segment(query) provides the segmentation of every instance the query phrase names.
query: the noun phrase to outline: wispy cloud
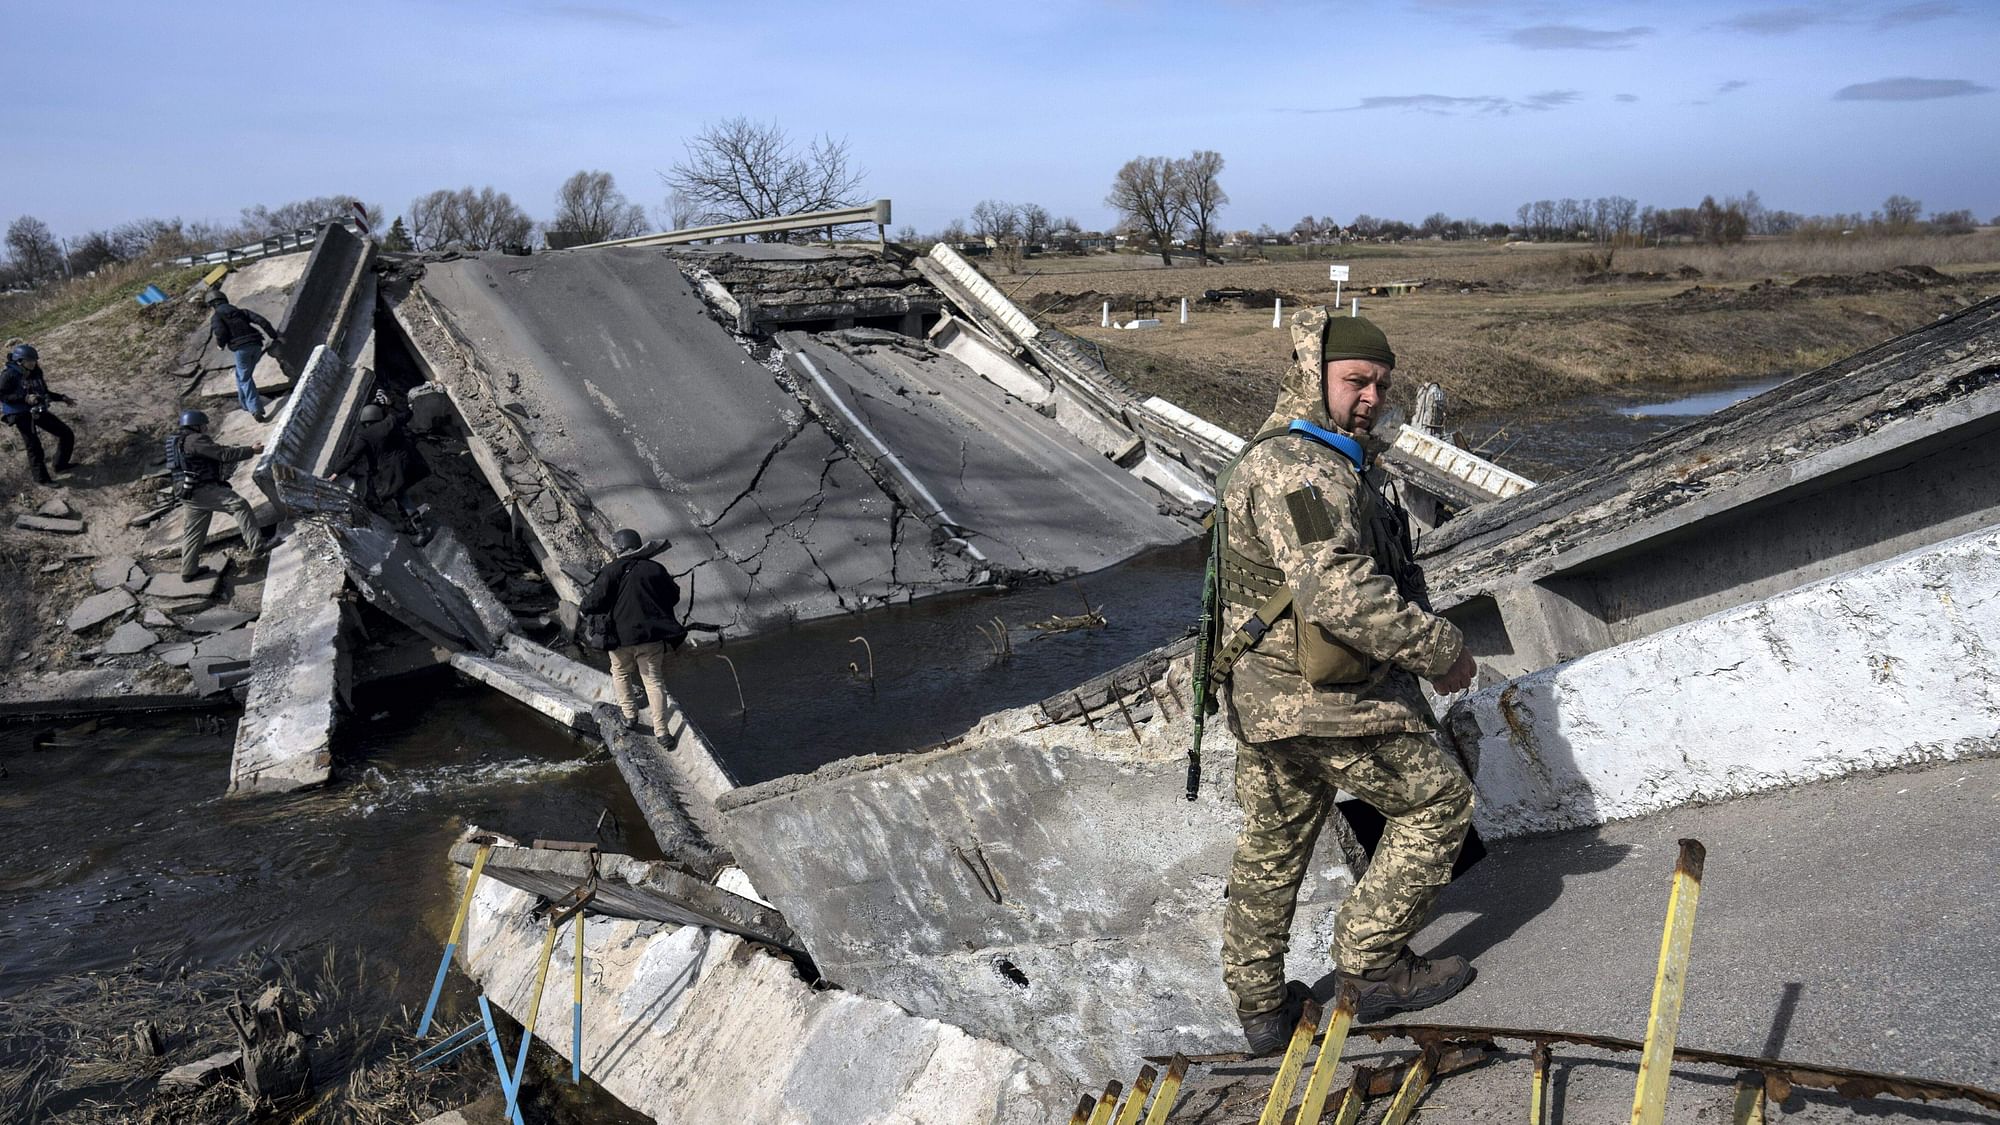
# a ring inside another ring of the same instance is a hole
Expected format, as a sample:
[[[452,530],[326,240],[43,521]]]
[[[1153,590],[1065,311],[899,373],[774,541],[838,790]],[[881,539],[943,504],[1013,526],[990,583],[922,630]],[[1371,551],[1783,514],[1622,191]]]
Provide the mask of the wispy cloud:
[[[1949,17],[1959,14],[1962,10],[1959,4],[1942,0],[1930,0],[1930,2],[1912,3],[1883,13],[1875,22],[1876,26],[1883,29],[1920,23]]]
[[[1295,109],[1288,112],[1311,114],[1376,110],[1398,110],[1448,116],[1465,114],[1506,115],[1518,112],[1543,112],[1576,102],[1583,96],[1579,91],[1558,89],[1533,93],[1520,98],[1496,95],[1455,96],[1430,93],[1363,97],[1357,105],[1319,109]]]
[[[1534,50],[1620,50],[1632,48],[1638,39],[1653,34],[1654,29],[1642,25],[1621,29],[1596,29],[1573,25],[1548,24],[1516,29],[1507,35],[1507,41],[1519,47]]]
[[[638,28],[656,30],[672,29],[679,25],[673,20],[657,13],[604,4],[572,4],[557,4],[548,10],[554,14],[575,20],[624,29]]]
[[[1937,79],[1910,77],[1893,77],[1843,87],[1833,95],[1836,100],[1913,101],[1976,95],[1992,92],[1992,88],[1962,79]]]
[[[1626,103],[1634,103],[1640,100],[1638,96],[1627,93],[1620,93],[1613,96],[1615,101]]]
[[[1785,7],[1746,13],[1721,21],[1717,26],[1737,31],[1764,36],[1777,36],[1795,33],[1813,25],[1829,22],[1834,18],[1825,12],[1803,7]]]
[[[1720,84],[1715,91],[1716,96],[1725,95],[1748,87],[1751,83],[1745,80],[1729,80]]]

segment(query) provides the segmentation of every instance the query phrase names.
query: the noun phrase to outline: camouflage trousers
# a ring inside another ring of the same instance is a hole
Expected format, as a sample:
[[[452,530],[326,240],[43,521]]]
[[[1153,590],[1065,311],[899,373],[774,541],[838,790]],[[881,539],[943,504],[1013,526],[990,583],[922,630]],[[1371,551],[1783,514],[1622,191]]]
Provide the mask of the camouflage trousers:
[[[1338,910],[1335,930],[1337,967],[1350,974],[1388,965],[1428,919],[1438,895],[1451,880],[1452,868],[1470,824],[1474,794],[1463,769],[1427,734],[1404,733],[1358,738],[1297,737],[1239,748],[1235,788],[1246,818],[1235,849],[1224,919],[1223,976],[1241,1014],[1270,1011],[1282,1002],[1291,927],[1310,857],[1340,789],[1367,802],[1384,814],[1386,825],[1369,867]]]

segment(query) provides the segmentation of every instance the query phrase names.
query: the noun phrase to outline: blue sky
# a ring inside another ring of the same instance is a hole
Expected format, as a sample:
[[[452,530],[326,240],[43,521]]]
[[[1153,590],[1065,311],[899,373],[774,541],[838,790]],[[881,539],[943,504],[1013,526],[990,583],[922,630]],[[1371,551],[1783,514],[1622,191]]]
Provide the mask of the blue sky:
[[[1898,191],[1932,209],[2000,213],[2000,3],[1995,0],[1833,0],[1802,5],[1648,1],[1583,4],[1418,0],[1389,4],[1080,2],[1076,3],[695,4],[608,0],[553,4],[416,0],[396,4],[8,3],[4,23],[12,67],[0,119],[8,162],[0,221],[31,212],[65,235],[148,215],[229,221],[242,206],[347,191],[397,212],[430,188],[491,184],[546,218],[558,183],[577,168],[608,169],[631,197],[655,206],[664,194],[659,177],[703,124],[738,114],[847,138],[866,173],[865,191],[895,200],[896,222],[934,231],[984,198],[1037,202],[1094,226],[1110,220],[1101,200],[1116,168],[1129,157],[1213,148],[1226,156],[1224,226],[1288,225],[1304,214],[1507,218],[1526,199],[1619,194],[1666,206],[1755,189],[1767,206],[1809,212],[1870,210]]]

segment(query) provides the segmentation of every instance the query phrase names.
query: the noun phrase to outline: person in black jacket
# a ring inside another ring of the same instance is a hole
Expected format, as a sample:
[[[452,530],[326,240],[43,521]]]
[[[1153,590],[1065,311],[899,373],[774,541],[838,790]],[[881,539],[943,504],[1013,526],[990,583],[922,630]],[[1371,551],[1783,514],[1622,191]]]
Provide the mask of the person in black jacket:
[[[49,432],[58,442],[53,470],[60,472],[70,467],[75,438],[72,430],[49,411],[51,402],[73,403],[72,399],[49,389],[39,363],[38,351],[31,345],[22,342],[9,349],[4,369],[0,369],[0,417],[21,432],[32,475],[40,484],[54,484],[37,429]]]
[[[210,333],[216,344],[233,355],[240,405],[260,422],[265,420],[264,405],[256,390],[253,373],[267,346],[281,342],[282,337],[268,320],[256,312],[234,306],[218,287],[207,294],[206,300],[211,309]]]
[[[228,465],[256,456],[265,446],[231,446],[218,443],[206,433],[210,419],[200,410],[186,410],[179,417],[179,428],[166,442],[167,463],[182,512],[181,561],[180,577],[189,582],[210,573],[198,565],[213,513],[224,512],[233,517],[253,558],[268,553],[275,539],[275,532],[260,532],[249,504],[228,485]]]
[[[371,505],[378,510],[392,501],[413,535],[424,535],[408,497],[409,490],[431,475],[431,470],[405,428],[408,411],[385,409],[386,397],[377,392],[377,400],[361,408],[352,451],[328,472],[330,480],[359,470],[365,480]]]
[[[648,557],[666,548],[664,540],[648,546],[633,529],[619,529],[611,539],[617,557],[600,571],[579,607],[583,613],[609,613],[611,620],[609,655],[615,699],[628,725],[636,726],[638,717],[632,691],[634,672],[643,683],[656,737],[665,735],[664,659],[667,648],[679,648],[687,633],[672,613],[681,595],[677,584],[664,566]]]

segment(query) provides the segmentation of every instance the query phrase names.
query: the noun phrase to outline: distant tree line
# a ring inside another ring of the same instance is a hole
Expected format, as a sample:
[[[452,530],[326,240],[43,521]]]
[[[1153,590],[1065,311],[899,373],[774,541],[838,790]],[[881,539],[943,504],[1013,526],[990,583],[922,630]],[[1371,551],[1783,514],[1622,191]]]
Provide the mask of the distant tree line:
[[[1814,237],[1859,235],[1970,234],[1978,225],[1970,209],[1933,213],[1925,220],[1921,201],[1899,194],[1888,197],[1880,209],[1867,215],[1858,213],[1805,216],[1796,212],[1766,208],[1755,190],[1718,200],[1711,194],[1693,207],[1642,207],[1622,195],[1593,199],[1539,200],[1519,206],[1512,235],[1537,241],[1571,241],[1647,243],[1682,241],[1719,245],[1735,244],[1752,235]]]

